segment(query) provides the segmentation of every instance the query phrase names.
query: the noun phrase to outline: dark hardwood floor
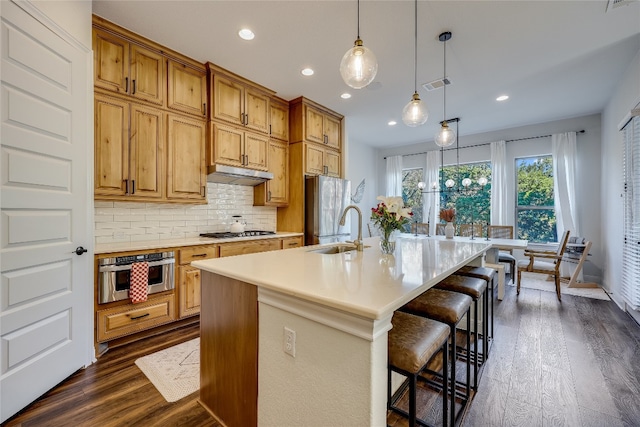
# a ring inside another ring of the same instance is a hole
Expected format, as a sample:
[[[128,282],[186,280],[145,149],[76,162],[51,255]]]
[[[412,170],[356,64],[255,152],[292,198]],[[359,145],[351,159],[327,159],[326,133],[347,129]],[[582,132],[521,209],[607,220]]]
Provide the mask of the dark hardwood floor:
[[[462,422],[462,426],[542,426],[595,427],[640,426],[640,327],[612,302],[563,295],[563,302],[559,303],[554,293],[523,288],[518,298],[514,288],[508,286],[504,301],[495,301],[496,315],[496,335],[489,358],[484,367],[479,388]],[[3,426],[219,426],[197,402],[198,392],[174,403],[167,403],[134,363],[139,357],[199,336],[198,326],[191,326],[109,351],[95,364],[75,374],[7,422]],[[391,414],[389,424],[395,426],[407,426],[404,419]],[[425,397],[424,401],[430,401],[438,409],[437,398]],[[436,409],[429,418],[438,419]]]

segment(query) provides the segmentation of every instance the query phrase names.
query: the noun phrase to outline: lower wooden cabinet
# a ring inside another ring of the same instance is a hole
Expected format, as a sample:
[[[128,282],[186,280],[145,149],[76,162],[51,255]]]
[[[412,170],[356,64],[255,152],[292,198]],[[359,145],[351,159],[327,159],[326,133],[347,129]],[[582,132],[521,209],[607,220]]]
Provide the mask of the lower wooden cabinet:
[[[200,269],[190,266],[191,261],[215,258],[218,256],[218,245],[208,245],[206,246],[197,246],[185,247],[180,250],[178,259],[179,265],[177,269],[177,281],[176,285],[178,293],[178,312],[179,318],[195,315],[200,313],[201,299],[201,274]]]
[[[281,239],[267,239],[263,240],[258,240],[246,242],[237,242],[221,244],[219,257],[231,256],[277,250],[281,249]]]
[[[165,295],[152,296],[145,302],[137,304],[128,304],[97,311],[97,342],[104,342],[119,337],[131,334],[175,320],[175,302],[173,294]]]
[[[301,236],[294,236],[296,237],[291,237],[283,238],[282,241],[282,249],[287,249],[292,248],[299,247],[303,246],[303,237]]]

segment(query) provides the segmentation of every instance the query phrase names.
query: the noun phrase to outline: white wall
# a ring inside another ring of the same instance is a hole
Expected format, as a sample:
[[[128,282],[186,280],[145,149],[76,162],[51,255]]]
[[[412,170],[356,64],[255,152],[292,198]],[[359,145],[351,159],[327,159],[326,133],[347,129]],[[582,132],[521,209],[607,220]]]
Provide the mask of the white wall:
[[[31,0],[30,2],[74,38],[85,46],[91,48],[92,44],[91,32],[92,8],[92,2],[88,0],[62,1],[46,0]]]
[[[382,194],[383,188],[378,186],[378,178],[384,174],[384,169],[381,171],[371,166],[376,164],[377,155],[377,149],[363,143],[350,140],[345,146],[349,148],[342,151],[346,157],[345,162],[346,168],[344,177],[351,181],[352,190],[352,194],[356,192],[356,188],[363,179],[365,179],[365,190],[363,198],[357,205],[362,211],[363,217],[363,237],[369,237],[366,223],[369,223],[371,208],[377,205],[376,197]],[[357,219],[351,218],[352,237],[357,236]]]
[[[605,287],[611,294],[612,298],[622,306],[621,299],[619,294],[622,272],[623,211],[623,188],[622,165],[623,149],[622,136],[618,129],[620,122],[629,111],[640,103],[640,47],[623,75],[618,80],[618,85],[602,115],[601,174],[601,190],[603,197],[603,206],[601,223],[604,252],[603,257],[604,274],[603,283]]]
[[[578,207],[578,227],[581,235],[593,241],[592,255],[584,269],[585,279],[599,281],[602,274],[603,260],[603,244],[600,229],[600,214],[601,198],[599,189],[600,175],[601,118],[599,114],[591,115],[473,135],[464,135],[464,121],[460,122],[460,147],[502,140],[510,140],[564,132],[586,130],[577,136],[578,156],[576,175],[576,196]],[[551,137],[508,142],[506,149],[508,169],[507,184],[509,226],[515,224],[515,158],[551,154]],[[431,141],[425,143],[380,150],[377,160],[378,169],[384,170],[385,161],[383,157],[399,154],[405,155],[403,159],[403,167],[424,167],[426,155],[405,156],[409,154],[435,150],[439,148]],[[460,163],[490,160],[490,145],[480,147],[464,148],[459,151]],[[456,164],[456,152],[453,150],[445,152],[445,164]],[[384,178],[379,176],[378,186],[384,186]]]

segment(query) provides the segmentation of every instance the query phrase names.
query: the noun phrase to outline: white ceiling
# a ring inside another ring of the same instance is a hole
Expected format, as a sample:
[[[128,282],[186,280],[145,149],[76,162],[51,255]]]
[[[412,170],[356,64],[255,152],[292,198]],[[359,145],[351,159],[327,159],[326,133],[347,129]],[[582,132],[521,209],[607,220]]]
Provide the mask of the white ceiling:
[[[443,77],[443,43],[437,40],[442,31],[452,31],[453,37],[447,44],[447,74],[452,83],[447,89],[447,118],[459,117],[461,136],[601,112],[623,72],[640,49],[640,1],[607,10],[607,0],[572,1],[418,1],[418,91],[431,110],[428,122],[419,128],[409,128],[401,122],[401,111],[414,92],[414,1],[362,1],[360,5],[360,37],[378,58],[379,70],[374,82],[368,88],[353,90],[342,81],[338,69],[342,56],[352,46],[357,34],[357,1],[111,1],[93,1],[94,13],[201,62],[210,61],[271,89],[287,101],[302,95],[345,115],[349,139],[379,147],[388,147],[431,141],[443,118],[442,89],[428,93],[421,84]],[[250,27],[257,35],[252,42],[241,40],[236,33],[243,27]],[[309,78],[299,74],[303,67],[312,67],[316,74]],[[500,94],[508,94],[511,99],[501,104],[494,100]],[[352,99],[344,100],[339,97],[345,90],[353,94]],[[386,125],[392,119],[399,123],[394,127]]]

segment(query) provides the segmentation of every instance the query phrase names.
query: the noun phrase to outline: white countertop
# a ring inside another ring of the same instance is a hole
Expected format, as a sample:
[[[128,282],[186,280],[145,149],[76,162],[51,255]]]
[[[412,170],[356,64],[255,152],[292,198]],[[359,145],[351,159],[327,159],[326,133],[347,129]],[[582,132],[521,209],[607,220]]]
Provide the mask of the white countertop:
[[[186,246],[206,245],[227,243],[289,237],[302,236],[304,233],[296,232],[276,232],[276,234],[245,237],[221,238],[213,238],[195,237],[144,241],[113,243],[109,243],[97,244],[94,251],[95,255],[108,253],[123,252],[145,250],[152,250],[166,248]]]
[[[364,239],[366,247],[363,252],[354,251],[330,255],[310,252],[314,249],[330,245],[307,246],[299,248],[198,261],[192,263],[194,267],[255,285],[370,319],[381,319],[482,254],[491,247],[491,243],[483,240],[465,241],[430,238],[405,234],[397,240],[395,255],[391,256],[382,256],[377,237]]]

